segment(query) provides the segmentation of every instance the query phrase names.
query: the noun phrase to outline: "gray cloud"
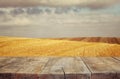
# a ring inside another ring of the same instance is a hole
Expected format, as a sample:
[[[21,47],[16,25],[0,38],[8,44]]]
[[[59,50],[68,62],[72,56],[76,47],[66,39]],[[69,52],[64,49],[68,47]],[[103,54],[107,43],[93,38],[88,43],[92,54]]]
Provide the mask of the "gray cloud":
[[[37,7],[32,7],[34,8],[27,8],[26,10],[27,14],[39,14],[43,13],[43,10]]]
[[[2,15],[6,13],[4,11],[0,11],[0,15]]]
[[[18,15],[24,13],[24,10],[21,8],[15,8],[9,12],[13,15]]]
[[[49,8],[51,7],[28,7],[24,8],[26,7],[22,8],[23,7],[19,8],[21,7],[17,7],[15,8],[7,8],[1,9],[0,7],[0,15],[6,15],[15,16],[24,14],[29,15],[33,15],[46,14],[44,13],[48,14],[52,14],[50,13],[57,14],[66,14],[71,12],[76,13],[80,13],[81,12],[81,8],[77,7],[68,7],[64,8],[60,7],[52,8],[54,7]]]
[[[35,6],[44,6],[59,7],[65,7],[74,6],[87,7],[95,9],[98,8],[102,8],[110,6],[115,4],[120,3],[120,0],[23,0],[25,1],[21,0],[0,0],[0,7],[20,7]]]
[[[67,8],[63,8],[59,7],[55,9],[55,13],[57,14],[68,13],[71,11],[73,11],[72,7]]]

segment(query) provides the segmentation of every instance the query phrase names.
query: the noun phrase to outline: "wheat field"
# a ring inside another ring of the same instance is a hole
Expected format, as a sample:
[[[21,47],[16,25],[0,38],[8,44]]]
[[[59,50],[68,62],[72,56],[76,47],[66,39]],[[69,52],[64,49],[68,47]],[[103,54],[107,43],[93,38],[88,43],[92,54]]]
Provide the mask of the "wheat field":
[[[26,38],[10,37],[0,37],[0,56],[25,56],[23,57],[30,56],[80,56],[84,57],[93,56],[120,56],[120,45],[118,44],[103,43],[97,42],[92,42],[80,41],[64,39],[47,39],[31,38]]]

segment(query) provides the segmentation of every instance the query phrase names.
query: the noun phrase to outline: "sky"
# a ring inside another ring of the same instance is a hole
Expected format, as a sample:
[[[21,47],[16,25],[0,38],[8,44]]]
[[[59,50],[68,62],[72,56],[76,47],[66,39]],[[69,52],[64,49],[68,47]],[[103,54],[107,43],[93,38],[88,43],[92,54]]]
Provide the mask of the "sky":
[[[101,15],[104,16],[108,17],[109,20],[109,16],[114,16],[114,18],[120,15],[120,0],[24,0],[26,1],[20,0],[9,0],[11,1],[5,0],[0,0],[0,24],[3,25],[26,25],[30,24],[33,25],[38,24],[38,20],[41,20],[41,18],[35,18],[37,17],[41,17],[45,16],[46,18],[50,16],[52,16],[59,15],[57,16],[62,17],[62,15],[67,15],[65,16],[71,15],[82,16],[84,17],[88,16],[88,19],[86,20],[90,20],[91,14],[94,14],[94,16],[99,18]],[[83,16],[82,14],[87,14]],[[84,18],[83,21],[86,21]],[[104,21],[104,18],[103,19]]]
[[[40,38],[45,36],[41,35],[42,34],[45,34],[45,31],[48,31],[48,32],[48,34],[44,37],[50,37],[54,37],[55,35],[52,33],[56,33],[58,31],[60,32],[57,36],[62,36],[66,37],[68,34],[68,36],[72,36],[72,33],[75,32],[75,34],[74,36],[107,36],[119,36],[120,34],[120,32],[116,31],[117,30],[115,29],[120,30],[119,24],[120,22],[120,0],[0,0],[0,35],[5,35],[26,36],[30,36],[30,34],[33,36],[36,34],[36,37],[39,36],[37,33],[42,33],[40,34]],[[95,30],[99,28],[100,29],[102,30],[104,28],[100,26],[103,26],[107,28],[101,32],[95,35],[94,34],[96,31]],[[26,34],[24,30],[29,28],[30,29],[30,30],[25,31],[29,33]],[[32,30],[33,28],[35,33],[30,33],[31,28]],[[113,32],[112,34],[107,31],[111,31],[113,28]],[[46,29],[50,28],[52,27],[51,31],[50,29],[49,31]],[[90,33],[85,33],[86,31],[90,31]],[[41,32],[37,29],[42,29]],[[82,27],[85,30],[81,30]],[[35,32],[36,29],[38,32]],[[81,31],[76,31],[76,30],[80,30]],[[62,32],[60,31],[64,32],[65,33],[60,33]],[[92,28],[89,27],[93,26]],[[95,25],[95,28],[94,26],[92,25]],[[109,30],[107,29],[108,27],[109,29]],[[107,33],[105,32],[106,30],[107,32]],[[90,29],[85,29],[88,28]],[[95,31],[95,32],[92,32],[93,31]]]
[[[21,0],[9,0],[11,1],[7,0],[0,0],[0,6],[3,7],[18,6],[37,6],[41,5],[54,6],[65,6],[63,7],[71,6],[75,6],[73,5],[78,6],[85,7],[83,6],[87,7],[85,6],[89,7],[94,8],[100,7],[99,8],[113,5],[120,2],[120,0],[23,0],[25,1]]]

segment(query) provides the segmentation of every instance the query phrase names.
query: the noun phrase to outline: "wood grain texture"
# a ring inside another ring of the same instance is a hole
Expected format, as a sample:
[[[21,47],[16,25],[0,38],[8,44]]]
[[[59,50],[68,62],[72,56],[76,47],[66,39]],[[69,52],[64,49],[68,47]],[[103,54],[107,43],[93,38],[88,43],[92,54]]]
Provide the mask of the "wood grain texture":
[[[41,72],[41,71],[44,67],[48,61],[49,59],[49,57],[45,58],[46,57],[39,57],[41,58],[37,57],[36,58],[34,57],[35,58],[30,57],[30,58],[23,57],[19,57],[17,58],[10,58],[15,60],[14,61],[8,64],[1,68],[0,67],[0,72],[1,76],[0,79],[5,79],[3,78],[12,79],[37,79],[38,77],[38,75],[37,74]]]
[[[83,58],[84,61],[89,68],[92,73],[91,79],[119,79],[120,77],[119,78],[120,73],[119,75],[120,71],[120,61],[113,59],[115,58],[107,57],[96,57],[98,58],[94,57],[88,58],[90,57],[86,58]]]
[[[0,58],[0,63],[4,63],[7,65],[0,67],[0,79],[120,79],[120,62],[119,57],[115,58],[111,57],[81,57],[83,58],[77,57],[16,57],[6,58],[2,57],[4,58]],[[3,60],[4,60],[8,61],[12,63],[10,63],[6,64],[6,62],[3,62]],[[8,60],[5,59],[10,59]]]
[[[30,58],[26,58],[20,57],[21,58],[17,57],[19,58],[10,58],[15,60],[13,61],[7,65],[1,68],[0,69],[0,79],[66,79],[64,78],[69,79],[86,79],[90,78],[90,73],[86,66],[85,66],[83,62],[79,57],[73,58],[72,57],[60,58],[54,57],[49,59],[49,58],[50,57],[45,58],[47,57]],[[10,61],[9,59],[8,61]],[[49,63],[48,61],[49,60]],[[76,74],[77,73],[79,74]]]
[[[0,60],[0,68],[4,67],[5,66],[13,63],[16,59],[17,58],[12,58],[8,57],[4,58],[5,57],[1,57]]]
[[[81,79],[86,79],[90,78],[90,73],[86,66],[81,59],[82,58],[76,57],[72,57],[74,58],[68,57],[54,57],[56,58],[52,58],[48,63],[44,69],[41,73],[41,74],[45,74],[47,75],[43,75],[39,76],[41,77],[41,79],[45,78],[43,79],[55,79],[53,78],[58,79],[79,79],[83,78]]]

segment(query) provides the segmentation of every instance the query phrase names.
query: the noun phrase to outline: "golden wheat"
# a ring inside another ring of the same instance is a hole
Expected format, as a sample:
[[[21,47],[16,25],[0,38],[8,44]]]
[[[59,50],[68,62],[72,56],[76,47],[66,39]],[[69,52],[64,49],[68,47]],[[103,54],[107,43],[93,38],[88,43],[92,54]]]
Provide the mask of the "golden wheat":
[[[44,39],[40,39],[24,38],[16,38],[4,37],[0,37],[0,56],[85,56],[83,57],[92,56],[120,56],[120,45],[118,44],[99,43],[95,42],[86,42],[76,41],[64,40],[60,40]]]

